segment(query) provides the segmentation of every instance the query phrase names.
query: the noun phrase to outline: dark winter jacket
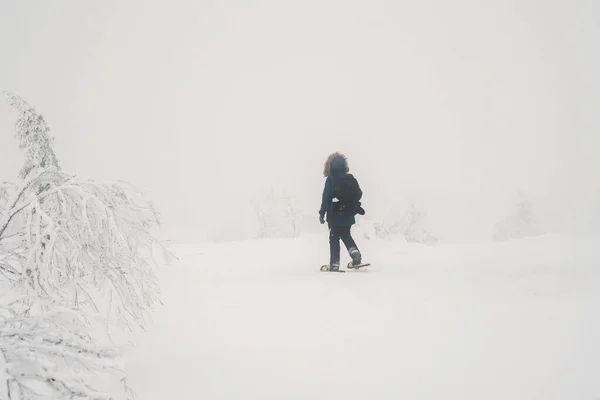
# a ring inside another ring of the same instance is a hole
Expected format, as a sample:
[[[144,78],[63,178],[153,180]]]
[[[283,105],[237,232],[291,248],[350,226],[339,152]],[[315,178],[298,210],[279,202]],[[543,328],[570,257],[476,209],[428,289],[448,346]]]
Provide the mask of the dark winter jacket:
[[[327,212],[327,221],[333,226],[352,226],[355,222],[355,216],[342,215],[340,212],[332,212],[330,210],[333,198],[333,190],[336,179],[345,175],[349,172],[348,164],[345,156],[339,153],[333,153],[328,158],[325,164],[323,173],[326,178],[325,184],[322,196],[322,201],[319,213],[321,217],[324,217]]]

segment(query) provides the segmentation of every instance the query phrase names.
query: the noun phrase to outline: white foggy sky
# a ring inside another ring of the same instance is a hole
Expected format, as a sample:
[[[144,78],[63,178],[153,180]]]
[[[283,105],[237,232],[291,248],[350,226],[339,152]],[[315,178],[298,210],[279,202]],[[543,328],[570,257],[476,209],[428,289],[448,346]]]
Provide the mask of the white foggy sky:
[[[56,139],[56,150],[64,170],[97,179],[124,179],[149,190],[162,211],[173,239],[202,238],[207,232],[249,229],[253,216],[241,197],[259,187],[283,184],[316,218],[322,188],[321,165],[329,152],[344,151],[365,192],[364,205],[373,219],[385,213],[395,198],[418,195],[427,203],[434,227],[445,237],[479,233],[489,236],[492,224],[506,212],[518,188],[530,194],[547,222],[561,228],[585,229],[600,226],[598,168],[600,72],[600,4],[593,1],[247,1],[101,2],[0,0],[0,88],[22,95],[45,116]],[[3,104],[0,109],[0,180],[14,179],[22,158],[12,137],[13,113]]]

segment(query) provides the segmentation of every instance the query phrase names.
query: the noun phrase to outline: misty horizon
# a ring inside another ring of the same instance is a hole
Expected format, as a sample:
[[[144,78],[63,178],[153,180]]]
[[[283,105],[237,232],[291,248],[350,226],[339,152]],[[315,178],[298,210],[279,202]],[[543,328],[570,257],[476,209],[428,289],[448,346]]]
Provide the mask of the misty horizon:
[[[314,216],[315,230],[323,187],[322,166],[329,153],[344,152],[364,192],[365,219],[380,221],[391,212],[403,212],[412,198],[428,212],[432,231],[444,241],[490,240],[494,224],[511,212],[519,190],[531,198],[538,221],[550,232],[598,232],[600,188],[597,160],[599,115],[593,109],[600,99],[599,57],[595,38],[600,37],[600,7],[589,2],[496,2],[483,4],[469,1],[420,3],[356,2],[231,2],[224,6],[205,2],[179,2],[167,5],[108,2],[92,4],[58,1],[33,5],[15,2],[3,4],[0,19],[2,59],[0,88],[23,97],[44,116],[50,126],[60,164],[66,172],[99,180],[124,180],[147,190],[166,221],[166,236],[174,241],[233,240],[256,237],[256,217],[251,202],[271,187],[287,191],[302,212]],[[14,180],[24,158],[12,136],[15,116],[6,103],[0,107],[0,181]]]

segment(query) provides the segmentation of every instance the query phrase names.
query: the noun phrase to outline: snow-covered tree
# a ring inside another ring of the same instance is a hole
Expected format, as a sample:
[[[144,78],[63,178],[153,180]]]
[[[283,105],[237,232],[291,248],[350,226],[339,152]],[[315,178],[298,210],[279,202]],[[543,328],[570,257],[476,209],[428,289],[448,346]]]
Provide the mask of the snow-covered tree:
[[[494,229],[493,238],[498,241],[521,238],[538,235],[542,233],[542,229],[534,217],[533,205],[529,198],[521,190],[517,194],[513,212],[504,219],[498,222]]]
[[[54,167],[33,169],[22,183],[16,187],[0,221],[0,239],[8,230],[19,233],[13,240],[8,240],[4,248],[18,260],[6,267],[5,276],[11,284],[22,284],[23,288],[35,295],[50,295],[58,301],[78,306],[86,303],[97,308],[89,291],[100,292],[113,300],[111,306],[117,319],[122,323],[144,325],[150,307],[157,301],[158,289],[151,264],[150,250],[155,243],[148,230],[158,225],[158,218],[150,204],[145,201],[138,192],[123,183],[107,183],[85,180],[59,173]]]
[[[87,321],[103,319],[106,324],[118,323],[130,328],[136,326],[145,327],[150,317],[151,307],[159,302],[159,288],[154,274],[155,250],[166,250],[152,234],[160,225],[159,216],[142,192],[123,182],[100,182],[81,178],[62,172],[52,147],[53,141],[43,117],[17,95],[3,93],[19,113],[16,127],[19,146],[25,153],[25,163],[19,174],[20,182],[3,184],[0,189],[0,287],[10,287],[18,292],[18,300],[2,306],[3,329],[0,333],[0,350],[9,368],[0,368],[0,388],[5,381],[10,399],[63,398],[113,398],[97,391],[74,372],[87,369],[95,373],[113,370],[114,352],[94,343],[94,339],[75,332],[83,332]],[[67,323],[53,319],[62,309],[78,316]],[[39,394],[43,385],[45,394]],[[59,368],[50,374],[52,368]]]

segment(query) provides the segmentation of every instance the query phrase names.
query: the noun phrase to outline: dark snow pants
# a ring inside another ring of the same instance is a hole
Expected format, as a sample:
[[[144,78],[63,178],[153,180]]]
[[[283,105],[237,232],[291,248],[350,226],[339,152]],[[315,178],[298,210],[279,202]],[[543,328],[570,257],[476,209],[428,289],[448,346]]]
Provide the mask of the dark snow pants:
[[[331,226],[329,238],[330,246],[330,266],[340,266],[340,239],[342,240],[350,255],[354,259],[358,253],[360,254],[355,242],[352,237],[350,232],[351,226]]]

